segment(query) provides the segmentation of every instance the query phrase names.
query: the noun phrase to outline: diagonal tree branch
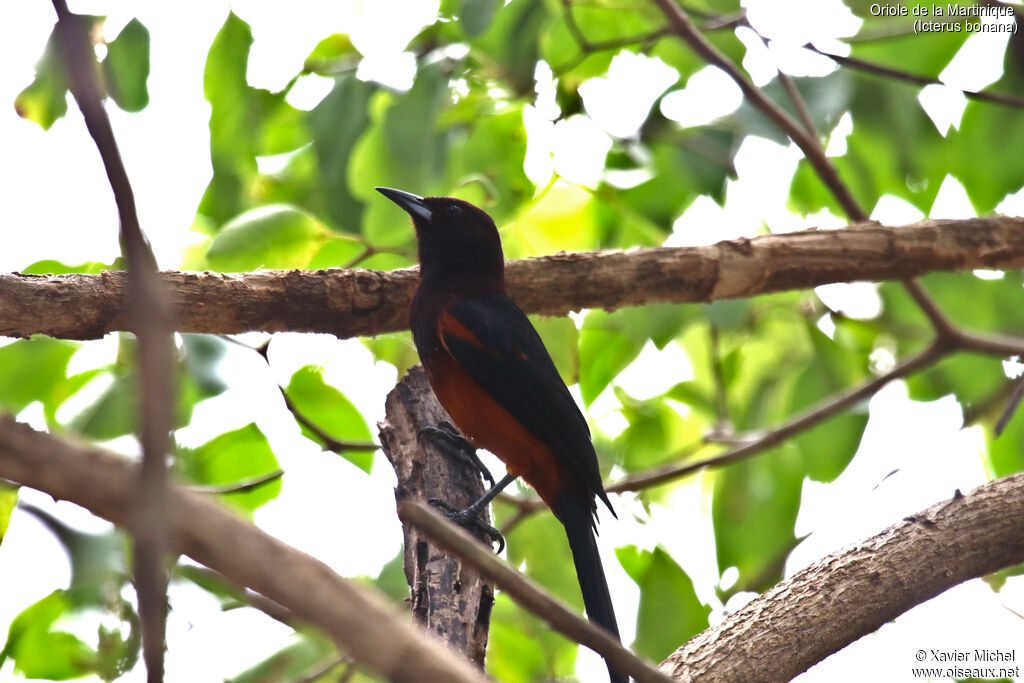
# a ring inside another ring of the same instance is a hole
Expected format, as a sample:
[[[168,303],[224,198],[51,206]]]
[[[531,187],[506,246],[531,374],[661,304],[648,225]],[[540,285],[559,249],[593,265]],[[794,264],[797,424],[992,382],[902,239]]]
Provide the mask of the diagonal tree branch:
[[[252,589],[292,612],[298,618],[323,630],[346,652],[392,681],[412,683],[422,680],[483,683],[482,675],[431,637],[408,623],[408,618],[378,592],[356,582],[343,579],[322,562],[279,541],[207,497],[173,485],[168,489],[167,522],[171,549],[185,554],[221,574],[236,585]],[[134,488],[139,468],[118,455],[31,429],[8,416],[0,416],[0,476],[82,506],[96,515],[125,528],[133,522]]]
[[[835,196],[851,220],[861,222],[868,220],[868,215],[855,199],[849,189],[841,180],[834,166],[825,154],[815,138],[801,127],[799,123],[772,101],[734,64],[711,43],[703,35],[690,19],[686,12],[672,0],[654,0],[665,16],[674,32],[707,62],[725,71],[740,88],[746,98],[774,124],[788,135],[803,152],[822,180]]]
[[[911,73],[902,70],[856,58],[835,54],[821,49],[808,42],[803,47],[822,56],[826,57],[845,67],[883,77],[923,86],[932,85],[941,85],[945,87],[952,87],[938,79]],[[1024,108],[1024,98],[1010,93],[983,91],[975,91],[959,89],[954,87],[954,91],[959,90],[967,98],[983,101],[987,101],[1019,108]]]
[[[174,390],[172,372],[175,354],[169,315],[155,259],[139,224],[132,188],[121,158],[109,119],[104,108],[96,77],[96,60],[78,16],[70,13],[64,0],[52,0],[59,19],[55,31],[68,75],[70,87],[101,157],[118,209],[122,247],[128,266],[128,280],[131,296],[126,298],[129,324],[137,336],[140,386],[142,464],[138,483],[132,532],[135,540],[133,548],[135,585],[143,634],[143,653],[149,683],[160,683],[163,679],[167,581],[162,562],[166,542],[165,515],[167,480],[167,458]]]
[[[403,522],[413,526],[457,556],[506,591],[516,602],[545,620],[557,630],[573,640],[586,645],[606,658],[607,662],[640,683],[668,683],[669,679],[654,669],[652,665],[626,648],[602,629],[589,622],[533,581],[499,558],[471,537],[467,532],[448,521],[421,502],[405,501],[399,504],[398,511]]]
[[[831,282],[901,280],[934,271],[1024,267],[1024,218],[984,217],[959,220],[930,220],[895,228],[863,223],[844,230],[807,231],[725,241],[710,246],[620,250],[568,253],[507,263],[507,281],[513,297],[526,312],[557,316],[583,308],[614,308],[658,302],[698,302],[814,287]],[[161,275],[176,312],[177,331],[228,334],[255,330],[327,332],[342,338],[407,329],[407,308],[417,277],[417,268],[386,272],[362,270],[276,271],[235,274],[166,272]],[[92,339],[127,327],[123,299],[129,287],[125,273],[111,271],[98,274],[40,275],[0,274],[0,335],[25,337],[37,333],[64,338]]]
[[[915,606],[960,583],[1024,561],[1024,474],[1016,474],[984,485],[963,496],[957,490],[952,498],[910,517],[854,547],[830,555],[771,588],[719,624],[694,637],[666,659],[659,668],[678,681],[788,681],[802,671]]]

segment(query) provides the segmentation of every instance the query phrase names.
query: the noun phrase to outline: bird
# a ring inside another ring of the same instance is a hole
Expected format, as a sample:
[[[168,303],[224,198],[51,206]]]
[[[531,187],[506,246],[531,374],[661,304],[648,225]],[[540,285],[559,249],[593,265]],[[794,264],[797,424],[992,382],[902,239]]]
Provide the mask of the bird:
[[[457,428],[473,447],[486,449],[503,461],[508,474],[466,511],[473,516],[518,476],[531,486],[564,526],[588,618],[619,640],[618,627],[597,543],[597,499],[615,516],[603,484],[587,421],[564,383],[534,326],[506,292],[502,244],[496,225],[487,213],[466,201],[449,197],[423,197],[394,188],[375,188],[411,216],[416,235],[420,268],[418,283],[409,308],[409,322],[415,344],[431,388]],[[608,666],[611,683],[628,683],[628,677]]]

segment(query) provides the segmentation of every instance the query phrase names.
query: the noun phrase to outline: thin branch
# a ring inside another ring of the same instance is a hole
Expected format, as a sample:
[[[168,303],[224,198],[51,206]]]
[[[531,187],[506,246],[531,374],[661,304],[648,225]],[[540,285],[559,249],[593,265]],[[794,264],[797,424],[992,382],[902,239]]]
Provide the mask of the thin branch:
[[[418,502],[404,501],[398,505],[399,516],[404,523],[414,525],[430,538],[451,551],[506,592],[518,603],[543,619],[554,628],[574,641],[585,645],[604,657],[610,666],[631,676],[640,683],[669,683],[670,679],[658,671],[648,662],[634,654],[602,629],[592,624],[536,583],[499,558],[465,531],[442,517],[428,506]]]
[[[787,682],[807,668],[923,602],[960,583],[1024,561],[1024,474],[1018,474],[985,484],[964,496],[958,495],[910,517],[854,547],[830,555],[776,585],[715,626],[694,637],[666,659],[659,668],[679,680]]]
[[[1014,380],[1012,393],[1007,401],[1005,409],[996,423],[994,430],[996,437],[1000,436],[1009,422],[1012,418],[1021,402],[1024,398],[1024,374]]]
[[[133,193],[96,80],[96,60],[79,17],[69,12],[65,0],[52,0],[58,19],[56,30],[71,89],[102,160],[118,209],[122,247],[128,264],[128,277],[132,294],[128,301],[130,324],[137,337],[141,395],[141,433],[142,461],[137,490],[135,520],[132,526],[135,582],[143,633],[143,653],[149,683],[158,683],[163,680],[167,579],[163,570],[162,557],[167,543],[164,523],[168,481],[167,466],[174,389],[172,375],[174,348],[168,314],[155,259],[139,224]]]
[[[956,335],[957,329],[929,294],[923,288],[919,283],[909,280],[903,283],[904,287],[931,323],[937,336],[950,338]]]
[[[902,70],[856,58],[835,54],[821,49],[808,42],[803,47],[822,56],[829,58],[842,66],[879,76],[924,86],[931,85],[939,85],[958,90],[967,98],[1000,104],[1018,108],[1024,108],[1024,97],[1008,93],[985,91],[975,91],[956,88],[943,82],[939,79],[910,73]]]
[[[380,447],[372,442],[358,442],[338,440],[329,434],[322,428],[304,415],[295,405],[288,395],[284,386],[277,384],[278,388],[286,407],[297,422],[308,430],[322,442],[322,450],[334,452],[338,454],[348,450],[361,451],[375,451]],[[269,339],[260,346],[255,347],[233,338],[228,335],[218,335],[224,340],[252,351],[260,355],[269,367],[270,363],[268,355]]]
[[[229,484],[217,485],[197,485],[187,486],[188,490],[205,495],[222,495],[232,493],[241,493],[249,491],[281,478],[284,474],[284,470],[278,469],[265,474]]]
[[[672,28],[666,26],[646,33],[614,39],[599,41],[591,41],[586,37],[576,21],[573,11],[573,0],[562,0],[564,9],[567,28],[583,52],[595,52],[616,49],[632,45],[651,42],[670,33]]]
[[[728,240],[711,246],[640,249],[567,253],[507,263],[506,278],[512,296],[525,312],[559,316],[583,308],[615,308],[659,302],[701,302],[813,287],[834,282],[902,280],[935,271],[1024,267],[1024,219],[996,216],[956,220],[930,220],[899,227],[862,224],[846,230],[808,231]],[[325,332],[342,338],[408,329],[408,306],[419,273],[417,268],[385,272],[363,270],[273,271],[235,274],[164,272],[161,276],[176,312],[175,329],[184,332],[231,334],[255,330]],[[34,275],[0,273],[0,335],[24,337],[39,333],[61,338],[92,339],[127,327],[124,298],[131,290],[124,273],[114,271],[97,274]]]
[[[935,363],[950,350],[946,345],[936,343],[919,353],[906,359],[886,373],[870,380],[858,387],[831,397],[773,429],[757,437],[716,456],[688,463],[667,465],[630,476],[623,480],[606,488],[608,492],[636,491],[677,479],[688,474],[711,467],[719,467],[740,461],[774,446],[836,414],[869,398],[890,382]]]
[[[225,590],[232,592],[239,603],[250,606],[277,621],[295,630],[308,627],[308,623],[293,612],[261,594],[243,587],[239,586],[217,571],[204,567],[195,566],[179,565],[176,571],[179,576],[201,585],[197,580],[200,576],[202,581],[218,584]]]
[[[168,490],[167,522],[171,548],[226,576],[232,583],[250,588],[294,612],[297,617],[325,631],[341,649],[390,680],[410,683],[423,680],[474,683],[483,683],[484,677],[467,662],[454,656],[444,646],[409,623],[408,614],[400,611],[380,592],[358,582],[341,578],[322,562],[279,541],[205,496],[171,485]],[[0,416],[0,476],[74,503],[122,527],[131,524],[135,485],[139,467],[118,455],[96,448],[89,448],[63,438],[36,431],[5,416]]]
[[[861,222],[868,220],[868,215],[857,202],[847,186],[843,183],[831,161],[826,157],[816,139],[802,128],[796,120],[764,95],[735,64],[704,37],[685,12],[672,0],[653,0],[663,12],[674,32],[708,63],[725,71],[736,83],[750,102],[792,139],[803,152],[822,180],[835,196],[851,220]]]

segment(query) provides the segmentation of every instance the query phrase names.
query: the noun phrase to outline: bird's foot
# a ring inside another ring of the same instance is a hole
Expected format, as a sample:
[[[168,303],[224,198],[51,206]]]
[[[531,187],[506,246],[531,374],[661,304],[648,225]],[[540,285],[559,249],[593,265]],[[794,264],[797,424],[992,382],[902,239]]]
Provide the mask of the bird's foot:
[[[446,421],[442,421],[435,427],[431,426],[422,428],[417,436],[421,445],[428,440],[448,454],[452,454],[467,459],[492,487],[497,482],[477,454],[477,449],[470,444],[456,429],[453,425]]]
[[[480,508],[472,505],[464,509],[459,509],[440,499],[433,498],[428,501],[434,507],[438,508],[447,519],[469,531],[485,537],[492,543],[497,542],[498,546],[497,553],[501,553],[505,546],[504,536],[495,528],[486,522],[481,516]]]

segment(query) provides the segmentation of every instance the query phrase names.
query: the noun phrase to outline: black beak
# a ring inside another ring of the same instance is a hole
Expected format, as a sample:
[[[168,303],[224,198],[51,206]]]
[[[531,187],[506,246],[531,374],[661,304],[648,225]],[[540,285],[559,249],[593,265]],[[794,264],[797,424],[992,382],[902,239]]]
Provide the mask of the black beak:
[[[399,206],[415,218],[419,218],[429,222],[432,217],[432,213],[422,197],[401,190],[383,187],[376,187],[375,189]]]

